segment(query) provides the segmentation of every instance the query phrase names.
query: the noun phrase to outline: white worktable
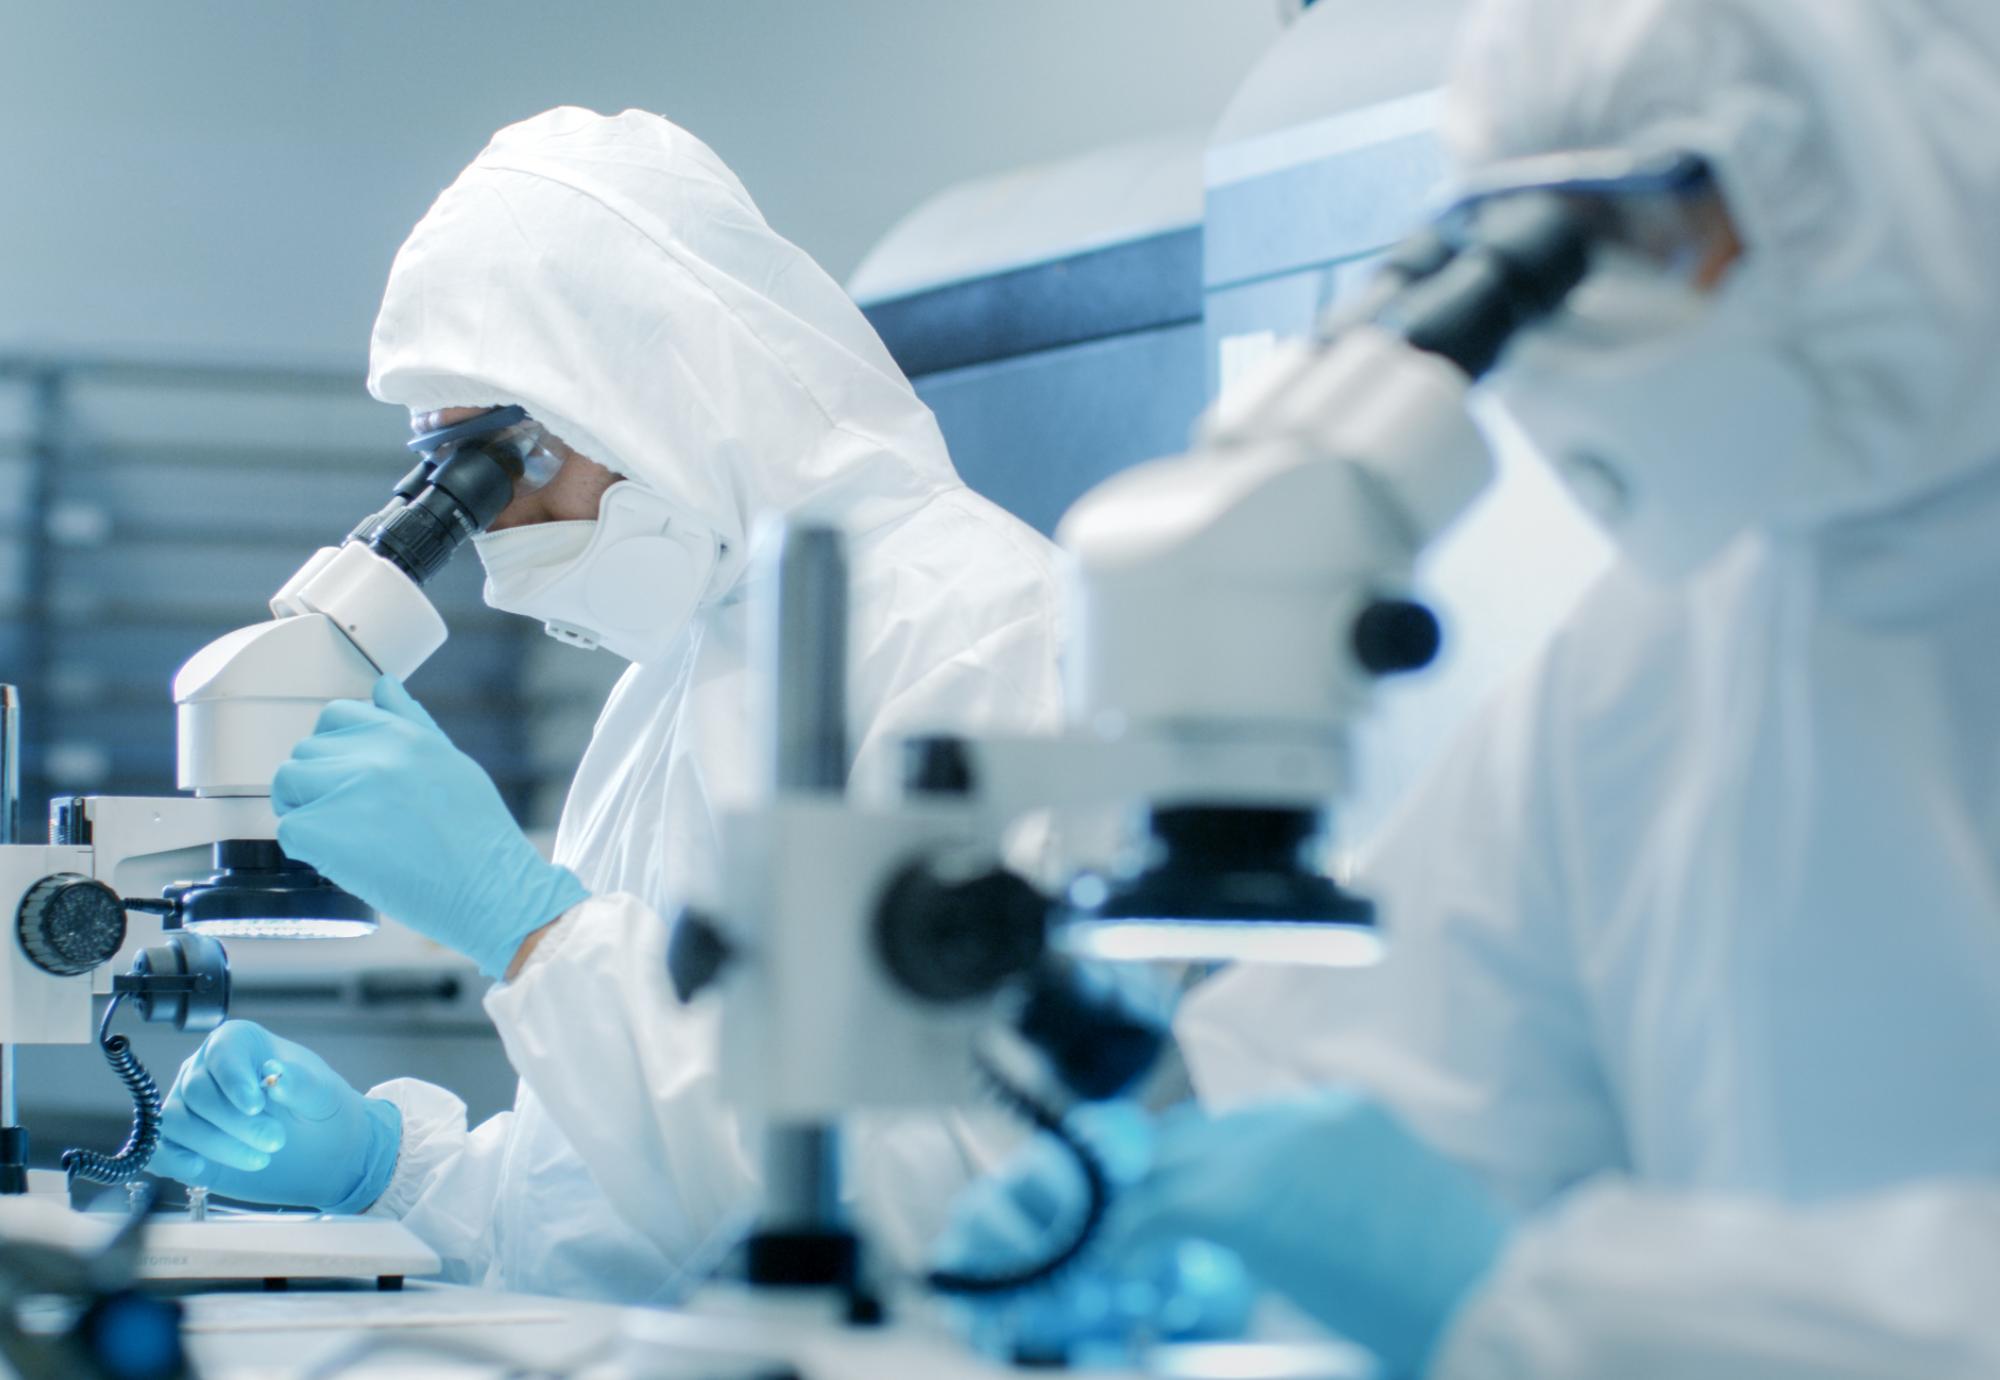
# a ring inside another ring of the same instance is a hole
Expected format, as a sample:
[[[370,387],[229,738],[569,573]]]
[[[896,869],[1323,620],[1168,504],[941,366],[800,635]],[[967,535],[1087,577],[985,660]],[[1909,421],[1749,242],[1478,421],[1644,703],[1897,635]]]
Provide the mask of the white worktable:
[[[719,1380],[797,1374],[808,1380],[988,1380],[1018,1374],[977,1361],[946,1338],[914,1327],[858,1332],[827,1329],[791,1321],[642,1310],[414,1282],[405,1291],[237,1292],[195,1295],[185,1298],[187,1350],[204,1380],[327,1380],[333,1377],[403,1378],[556,1374],[590,1380],[635,1376]]]

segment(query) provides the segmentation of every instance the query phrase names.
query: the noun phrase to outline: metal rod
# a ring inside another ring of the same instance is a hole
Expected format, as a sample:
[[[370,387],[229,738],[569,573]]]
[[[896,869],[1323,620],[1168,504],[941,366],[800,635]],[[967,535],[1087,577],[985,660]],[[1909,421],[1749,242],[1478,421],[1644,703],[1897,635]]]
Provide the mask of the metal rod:
[[[759,621],[762,641],[757,659],[770,699],[771,780],[778,793],[844,794],[848,777],[846,704],[848,617],[848,570],[843,538],[836,528],[790,525],[779,534],[769,614]],[[837,1232],[843,1229],[840,1140],[837,1125],[816,1122],[780,1124],[768,1128],[763,1140],[764,1230],[786,1232]]]
[[[21,784],[20,779],[20,696],[17,686],[0,683],[0,846],[20,843]],[[11,1044],[0,1045],[0,1127],[18,1126],[15,1047]]]
[[[766,625],[772,716],[774,786],[783,791],[842,793],[847,783],[846,698],[848,618],[848,570],[842,535],[830,527],[804,526],[785,529],[778,545],[773,606]]]
[[[52,517],[57,504],[60,476],[68,448],[68,406],[66,384],[60,374],[50,371],[30,377],[29,468],[23,536],[19,549],[22,602],[22,651],[19,681],[38,699],[39,728],[44,742],[60,740],[61,726],[56,704],[47,691],[55,658],[52,597],[54,554],[51,543]],[[46,801],[48,782],[36,782],[37,794]]]
[[[841,1189],[842,1167],[838,1129],[821,1123],[798,1123],[767,1127],[763,1140],[764,1194],[761,1228],[766,1231],[805,1232],[840,1229],[844,1224]]]
[[[20,843],[20,749],[20,699],[17,687],[0,683],[0,846]]]

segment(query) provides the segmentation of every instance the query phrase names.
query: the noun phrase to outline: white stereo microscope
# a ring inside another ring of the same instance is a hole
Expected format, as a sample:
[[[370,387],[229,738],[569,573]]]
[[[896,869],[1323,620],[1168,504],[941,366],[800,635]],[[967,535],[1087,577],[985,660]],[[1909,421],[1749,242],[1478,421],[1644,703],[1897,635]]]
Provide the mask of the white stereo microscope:
[[[668,963],[680,1000],[721,1000],[724,1084],[765,1126],[765,1202],[742,1267],[752,1287],[845,1295],[857,1316],[874,1312],[857,1241],[842,1209],[836,1127],[852,1111],[966,1105],[984,1084],[1069,1145],[1094,1200],[1076,1236],[1041,1263],[996,1277],[929,1276],[944,1293],[1006,1293],[1047,1278],[1076,1258],[1108,1203],[1107,1175],[1060,1124],[1066,1100],[1112,1094],[1139,1072],[1158,1035],[1092,998],[1072,959],[1371,963],[1382,950],[1373,910],[1320,868],[1328,812],[1351,786],[1347,736],[1384,676],[1425,666],[1439,648],[1437,621],[1408,595],[1415,559],[1491,482],[1492,454],[1468,413],[1469,393],[1519,333],[1559,310],[1583,280],[1610,225],[1603,203],[1558,187],[1498,191],[1460,204],[1388,258],[1369,293],[1207,421],[1194,451],[1122,472],[1074,505],[1057,533],[1068,565],[1067,727],[1051,736],[934,737],[907,743],[902,791],[888,800],[850,796],[844,776],[844,574],[838,536],[816,528],[785,533],[754,653],[770,702],[771,769],[762,801],[726,819],[719,903],[676,922]],[[1079,875],[1052,897],[1003,862],[1003,838],[1026,815],[1078,805],[1126,806],[1136,825],[1125,861],[1109,872]],[[1696,159],[1644,171],[1676,196],[1707,178]]]
[[[78,797],[52,802],[47,843],[19,838],[19,707],[11,689],[4,691],[4,837],[0,837],[0,921],[14,932],[0,944],[0,1195],[26,1192],[27,1135],[18,1124],[13,1045],[99,1041],[136,1100],[133,1134],[117,1154],[68,1151],[63,1164],[73,1177],[114,1184],[136,1180],[158,1139],[159,1089],[109,1027],[120,1003],[131,996],[144,1018],[191,1030],[212,1029],[226,1014],[229,974],[217,940],[229,937],[344,937],[371,934],[378,922],[370,907],[279,850],[268,792],[272,776],[333,698],[367,698],[381,673],[407,677],[446,641],[446,626],[420,587],[465,540],[485,528],[508,502],[534,440],[520,408],[504,408],[419,437],[410,444],[422,457],[383,509],[365,519],[340,546],[323,548],[270,600],[273,619],[231,632],[198,651],[175,677],[180,796]],[[228,1236],[156,1225],[146,1234],[146,1273],[169,1276],[312,1274],[397,1276],[435,1271],[437,1258],[396,1223],[331,1219],[305,1243],[297,1218],[262,1214],[263,1228],[234,1217]],[[126,944],[128,911],[161,916],[164,943],[142,949],[132,973],[113,977],[104,968]],[[101,1027],[93,1023],[93,996],[110,992]]]

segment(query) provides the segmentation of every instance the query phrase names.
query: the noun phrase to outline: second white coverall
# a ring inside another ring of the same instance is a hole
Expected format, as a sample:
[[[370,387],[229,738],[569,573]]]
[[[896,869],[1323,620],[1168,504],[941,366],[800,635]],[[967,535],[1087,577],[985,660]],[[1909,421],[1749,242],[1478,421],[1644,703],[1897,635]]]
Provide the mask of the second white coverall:
[[[1392,827],[1361,878],[1392,924],[1393,958],[1374,976],[1244,970],[1192,998],[1180,1024],[1198,1086],[1222,1103],[1326,1081],[1362,1084],[1532,1217],[1444,1338],[1436,1378],[1975,1377],[2000,1367],[2000,859],[2000,280],[1990,261],[2000,221],[2000,14],[1973,0],[1493,0],[1479,8],[1454,94],[1453,144],[1465,164],[1599,146],[1700,149],[1717,165],[1753,271],[1786,285],[1769,328],[1822,385],[1824,486],[1848,511],[1826,521],[1745,535],[1688,580],[1662,585],[1624,568],[1596,588],[1532,676],[1479,721]],[[1688,455],[1731,503],[1730,467],[1760,457]]]

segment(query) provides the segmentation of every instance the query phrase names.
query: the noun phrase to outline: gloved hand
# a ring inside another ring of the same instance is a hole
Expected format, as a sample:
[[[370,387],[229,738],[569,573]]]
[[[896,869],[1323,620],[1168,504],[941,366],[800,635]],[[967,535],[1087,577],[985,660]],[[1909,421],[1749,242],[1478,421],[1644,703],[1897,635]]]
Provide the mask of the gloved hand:
[[[363,1211],[379,1197],[390,1181],[401,1144],[401,1116],[393,1104],[358,1093],[310,1050],[248,1021],[232,1020],[218,1027],[182,1066],[164,1103],[160,1141],[149,1171],[245,1201],[347,1213]]]
[[[1496,1260],[1511,1230],[1508,1213],[1471,1177],[1419,1141],[1379,1106],[1353,1093],[1336,1091],[1216,1117],[1185,1107],[1162,1118],[1143,1155],[1118,1151],[1099,1125],[1073,1125],[1114,1165],[1114,1203],[1088,1254],[1044,1291],[989,1304],[981,1326],[992,1327],[995,1315],[1032,1346],[1052,1352],[1095,1336],[1118,1300],[1150,1300],[1157,1317],[1121,1319],[1127,1334],[1159,1322],[1196,1285],[1222,1303],[1228,1291],[1212,1260],[1183,1258],[1172,1266],[1187,1279],[1163,1291],[1161,1265],[1190,1241],[1208,1243],[1341,1335],[1376,1352],[1392,1375],[1418,1375],[1453,1309]],[[961,1197],[939,1250],[950,1268],[989,1273],[1036,1258],[1067,1239],[1085,1208],[1085,1182],[1059,1147],[1044,1139],[997,1177],[976,1184]],[[1242,1325],[1249,1315],[1248,1288],[1233,1307]],[[1229,1310],[1207,1307],[1211,1325]],[[1121,1119],[1137,1114],[1128,1106],[1113,1109]]]
[[[1110,1270],[1092,1253],[1039,1286],[1012,1294],[970,1297],[967,1317],[973,1340],[982,1350],[1021,1362],[1119,1363],[1133,1337],[1185,1342],[1226,1340],[1243,1335],[1255,1303],[1255,1287],[1234,1255],[1201,1241],[1181,1240],[1135,1252]],[[933,1264],[942,1271],[991,1276],[1042,1261],[1073,1239],[1086,1211],[1088,1188],[1072,1153],[1046,1134],[1025,1149],[1003,1172],[973,1184],[955,1203],[951,1222],[933,1251]],[[1114,1195],[1143,1177],[1152,1162],[1153,1132],[1149,1117],[1132,1102],[1082,1106],[1067,1119],[1066,1128],[1090,1147],[1104,1169]]]
[[[314,734],[300,742],[272,779],[271,799],[279,820],[276,839],[287,855],[310,865],[383,913],[473,959],[488,977],[503,977],[523,939],[589,895],[574,874],[543,859],[518,827],[486,772],[455,746],[397,680],[385,675],[374,686],[372,702],[333,701],[321,712]]]
[[[1121,1198],[1105,1228],[1102,1252],[1114,1261],[1140,1257],[1160,1244],[1194,1236],[1236,1252],[1254,1276],[1343,1336],[1376,1352],[1393,1376],[1420,1375],[1455,1308],[1495,1263],[1512,1231],[1511,1215],[1480,1183],[1411,1134],[1380,1105],[1354,1092],[1335,1090],[1214,1118],[1190,1109],[1163,1120],[1151,1172]]]

